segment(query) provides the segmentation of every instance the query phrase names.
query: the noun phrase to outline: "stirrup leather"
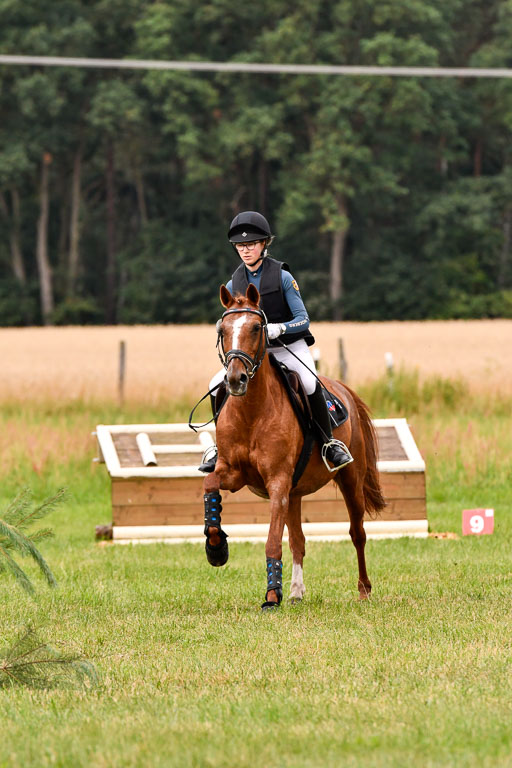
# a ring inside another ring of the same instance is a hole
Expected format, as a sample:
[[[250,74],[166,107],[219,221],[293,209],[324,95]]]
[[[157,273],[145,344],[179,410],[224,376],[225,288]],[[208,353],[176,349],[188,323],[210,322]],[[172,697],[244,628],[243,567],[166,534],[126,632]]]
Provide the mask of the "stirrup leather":
[[[329,472],[333,473],[350,463],[354,460],[348,448],[342,441],[332,438],[327,442],[322,445],[321,452],[321,456],[324,463]],[[327,457],[327,453],[328,449],[333,446],[337,446],[351,458],[346,462],[339,467],[331,467],[328,462]]]

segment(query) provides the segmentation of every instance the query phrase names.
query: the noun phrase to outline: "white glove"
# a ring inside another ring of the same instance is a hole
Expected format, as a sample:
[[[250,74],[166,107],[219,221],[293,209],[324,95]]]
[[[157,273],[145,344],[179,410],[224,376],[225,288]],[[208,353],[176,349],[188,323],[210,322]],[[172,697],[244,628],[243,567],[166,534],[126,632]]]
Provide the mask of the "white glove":
[[[284,324],[276,323],[268,323],[267,326],[267,331],[269,340],[273,340],[277,338],[286,331],[286,327]]]

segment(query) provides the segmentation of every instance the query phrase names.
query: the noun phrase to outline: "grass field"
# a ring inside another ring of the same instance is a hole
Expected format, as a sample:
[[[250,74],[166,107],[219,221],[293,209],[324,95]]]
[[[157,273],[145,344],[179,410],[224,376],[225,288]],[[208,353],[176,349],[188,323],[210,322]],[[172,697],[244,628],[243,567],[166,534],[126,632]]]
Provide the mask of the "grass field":
[[[512,589],[512,398],[507,389],[510,371],[505,368],[500,380],[488,376],[486,389],[451,370],[451,378],[427,377],[427,371],[402,371],[391,388],[383,377],[358,388],[378,416],[407,416],[426,463],[430,530],[459,533],[459,538],[368,542],[366,560],[375,591],[367,604],[357,602],[355,551],[350,543],[309,544],[305,565],[306,599],[298,606],[284,605],[278,614],[262,615],[259,609],[265,591],[264,545],[232,544],[229,565],[221,569],[210,568],[199,545],[116,547],[95,544],[94,525],[110,520],[109,491],[105,467],[91,464],[95,445],[89,434],[97,423],[185,421],[192,396],[166,404],[164,390],[135,390],[122,408],[112,403],[116,392],[76,390],[75,399],[59,395],[57,370],[43,397],[31,397],[31,382],[10,396],[4,377],[0,414],[2,456],[0,494],[4,504],[23,486],[30,486],[39,499],[66,485],[69,499],[48,518],[57,535],[41,547],[59,582],[58,591],[48,589],[28,562],[26,567],[37,586],[36,600],[27,596],[1,573],[0,648],[28,621],[38,625],[44,639],[80,649],[96,663],[102,680],[95,690],[0,689],[0,766],[267,766],[512,766],[512,637],[509,626]],[[496,508],[495,534],[484,537],[460,537],[461,508],[482,506]],[[290,585],[291,557],[284,552],[285,589]]]

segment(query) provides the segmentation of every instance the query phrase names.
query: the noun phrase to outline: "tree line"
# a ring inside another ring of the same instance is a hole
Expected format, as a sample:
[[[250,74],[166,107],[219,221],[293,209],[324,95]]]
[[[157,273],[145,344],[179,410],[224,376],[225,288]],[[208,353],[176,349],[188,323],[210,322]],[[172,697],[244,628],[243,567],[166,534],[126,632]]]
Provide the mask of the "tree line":
[[[267,215],[277,236],[271,253],[291,266],[313,318],[364,320],[512,316],[512,82],[503,80],[368,77],[101,70],[0,65],[0,324],[212,322],[219,315],[218,286],[230,277],[238,259],[225,239],[230,220],[239,210],[256,209]],[[44,6],[36,0],[0,0],[0,49],[3,53],[82,57],[368,65],[511,67],[512,3],[508,0],[266,0],[251,4],[209,0],[57,0]]]

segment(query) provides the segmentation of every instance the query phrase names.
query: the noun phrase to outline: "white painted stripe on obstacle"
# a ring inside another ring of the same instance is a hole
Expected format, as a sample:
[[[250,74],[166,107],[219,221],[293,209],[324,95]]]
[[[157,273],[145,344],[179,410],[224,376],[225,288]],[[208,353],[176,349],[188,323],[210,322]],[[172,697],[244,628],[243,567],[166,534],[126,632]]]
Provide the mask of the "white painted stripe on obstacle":
[[[14,55],[0,55],[0,64],[60,67],[75,67],[109,69],[199,71],[259,74],[297,74],[361,76],[431,77],[486,78],[512,78],[512,69],[503,68],[431,67],[381,66],[337,65],[287,64],[236,62],[223,62],[164,60],[114,59],[44,56]]]
[[[107,429],[113,434],[132,434],[140,432],[145,432],[149,434],[156,433],[178,433],[189,434],[193,439],[195,435],[187,423],[157,424],[151,424],[121,425],[101,425],[97,428]],[[198,434],[204,432],[215,433],[215,425],[211,424],[197,430]]]
[[[163,478],[196,477],[200,476],[204,478],[204,474],[199,472],[196,465],[192,465],[144,467],[128,467],[116,469],[110,467],[107,461],[106,463],[109,473],[111,477],[122,479],[137,478]],[[386,473],[402,472],[407,473],[423,472],[425,468],[424,464],[420,465],[414,465],[407,461],[387,461],[385,462],[377,462],[377,467],[379,472]],[[182,451],[178,453],[189,453],[189,451]],[[198,454],[204,452],[199,450]]]
[[[153,544],[157,543],[170,544],[180,544],[184,543],[201,544],[205,542],[198,539],[163,539],[118,539],[112,542],[115,544],[127,545],[132,544]],[[405,537],[410,538],[428,538],[428,532],[412,533],[405,532],[396,534],[368,534],[367,540],[383,540],[396,539]],[[321,542],[333,542],[350,541],[350,534],[334,536],[310,536],[306,537],[308,543]],[[266,537],[254,537],[248,538],[230,537],[230,542],[235,543],[266,543]],[[282,540],[288,540],[285,535]]]
[[[406,418],[393,418],[391,419],[377,419],[373,420],[374,427],[394,427],[398,438],[403,449],[407,456],[407,460],[395,461],[378,461],[377,466],[380,472],[425,472],[425,463],[417,447]]]
[[[204,527],[200,525],[128,526],[117,526],[113,525],[113,540],[165,540],[178,539],[182,541],[204,541]],[[428,535],[428,523],[427,519],[417,520],[368,521],[363,524],[368,537],[377,536],[387,536]],[[335,522],[333,523],[303,523],[302,528],[306,537],[317,538],[321,537],[325,540],[334,540],[338,537],[349,537],[349,522]],[[252,540],[256,538],[265,541],[268,536],[269,524],[224,524],[224,529],[232,540]],[[287,532],[283,535],[287,538]]]
[[[201,477],[204,479],[205,475],[198,470],[197,465],[149,467],[140,467],[120,468],[112,471],[107,463],[108,470],[111,477],[120,479],[143,478],[182,478]]]
[[[126,479],[133,478],[157,478],[204,477],[203,473],[199,472],[197,466],[193,465],[144,467],[120,467],[116,454],[117,464],[118,469],[111,463],[109,458],[104,452],[106,463],[110,476],[114,478]],[[385,473],[402,472],[406,473],[425,472],[425,466],[424,462],[416,464],[408,461],[379,461],[377,464],[378,471]],[[191,452],[185,449],[177,452],[184,454]]]
[[[425,463],[417,447],[406,419],[402,419],[396,426],[396,431],[399,439],[410,462],[416,466],[421,466],[424,471],[425,469]]]
[[[406,473],[425,472],[425,464],[422,460],[416,464],[407,460],[401,461],[377,461],[377,467],[379,472],[385,473],[408,472]]]
[[[114,476],[121,468],[117,452],[112,437],[110,426],[98,425],[96,430],[98,439],[103,457],[110,475]]]

